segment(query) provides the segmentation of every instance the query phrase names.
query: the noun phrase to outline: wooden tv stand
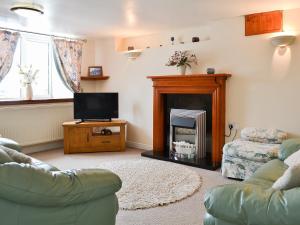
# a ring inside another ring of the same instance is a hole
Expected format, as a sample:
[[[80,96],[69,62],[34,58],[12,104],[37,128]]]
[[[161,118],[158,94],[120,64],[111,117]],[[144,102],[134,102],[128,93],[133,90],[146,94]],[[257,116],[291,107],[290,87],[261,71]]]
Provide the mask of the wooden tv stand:
[[[67,122],[63,123],[64,133],[64,154],[77,153],[95,152],[114,151],[125,151],[125,127],[127,122],[123,120],[113,120],[110,122],[88,122],[76,123],[75,121],[71,122]],[[105,128],[111,129],[109,128],[116,129],[112,127],[117,127],[118,131],[113,131],[111,135],[104,135],[100,134],[100,131]]]

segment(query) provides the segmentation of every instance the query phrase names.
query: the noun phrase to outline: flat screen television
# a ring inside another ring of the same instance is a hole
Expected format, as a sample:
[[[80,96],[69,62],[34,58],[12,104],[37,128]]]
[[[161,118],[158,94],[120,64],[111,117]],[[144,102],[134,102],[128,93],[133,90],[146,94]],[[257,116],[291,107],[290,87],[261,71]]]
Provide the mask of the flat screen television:
[[[118,118],[118,93],[74,93],[74,119],[80,119],[81,121],[90,120],[109,120],[109,121],[113,118]]]

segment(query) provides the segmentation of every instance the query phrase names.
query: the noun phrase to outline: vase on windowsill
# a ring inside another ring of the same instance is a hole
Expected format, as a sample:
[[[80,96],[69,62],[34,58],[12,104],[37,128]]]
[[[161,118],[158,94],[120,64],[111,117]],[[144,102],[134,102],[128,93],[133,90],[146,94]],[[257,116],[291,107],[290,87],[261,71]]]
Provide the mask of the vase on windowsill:
[[[32,65],[28,66],[25,65],[25,66],[18,65],[19,69],[19,73],[21,76],[21,82],[23,85],[25,89],[25,99],[28,100],[32,100],[33,96],[33,94],[32,83],[35,82],[37,75],[39,71],[38,69],[34,70]]]
[[[180,74],[182,75],[186,75],[186,71],[187,67],[186,65],[181,65],[183,66],[179,66]]]
[[[31,83],[29,83],[25,85],[25,93],[26,91],[25,95],[25,99],[28,100],[32,100],[33,96],[33,91]]]

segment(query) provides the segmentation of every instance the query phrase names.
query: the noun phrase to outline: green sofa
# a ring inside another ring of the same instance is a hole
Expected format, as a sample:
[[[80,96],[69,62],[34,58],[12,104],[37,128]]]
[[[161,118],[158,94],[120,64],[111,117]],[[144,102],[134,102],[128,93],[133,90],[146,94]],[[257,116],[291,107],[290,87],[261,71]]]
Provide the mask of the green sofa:
[[[204,220],[204,225],[300,225],[300,187],[291,189],[284,191],[280,191],[272,189],[273,184],[284,172],[289,167],[282,161],[291,154],[300,148],[300,139],[291,139],[282,144],[279,155],[279,159],[272,160],[265,164],[256,171],[253,176],[243,182],[220,186],[213,189],[206,193],[205,198],[205,205],[207,212],[206,216]]]
[[[118,201],[115,194],[121,187],[121,181],[118,176],[109,171],[100,169],[88,169],[61,171],[54,167],[11,149],[20,150],[20,146],[11,140],[0,138],[0,220],[0,224],[7,225],[114,225],[116,216],[118,211]]]

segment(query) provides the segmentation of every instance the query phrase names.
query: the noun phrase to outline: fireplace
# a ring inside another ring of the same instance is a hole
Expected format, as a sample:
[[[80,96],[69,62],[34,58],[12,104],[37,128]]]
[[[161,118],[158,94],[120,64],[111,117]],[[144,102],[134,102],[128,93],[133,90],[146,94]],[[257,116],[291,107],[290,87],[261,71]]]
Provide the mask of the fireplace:
[[[169,125],[170,123],[168,134],[169,132],[169,141],[166,142],[169,143],[169,156],[175,160],[189,160],[195,162],[198,158],[202,159],[206,158],[207,153],[206,142],[207,131],[206,120],[206,110],[196,110],[180,109],[176,109],[172,108],[170,114]]]
[[[188,75],[182,76],[178,75],[160,76],[152,76],[147,78],[152,79],[154,88],[153,117],[153,151],[142,152],[142,156],[163,160],[214,170],[220,166],[222,157],[222,149],[225,139],[225,101],[226,79],[232,75],[226,74],[207,75]],[[195,151],[195,157],[192,155]]]

